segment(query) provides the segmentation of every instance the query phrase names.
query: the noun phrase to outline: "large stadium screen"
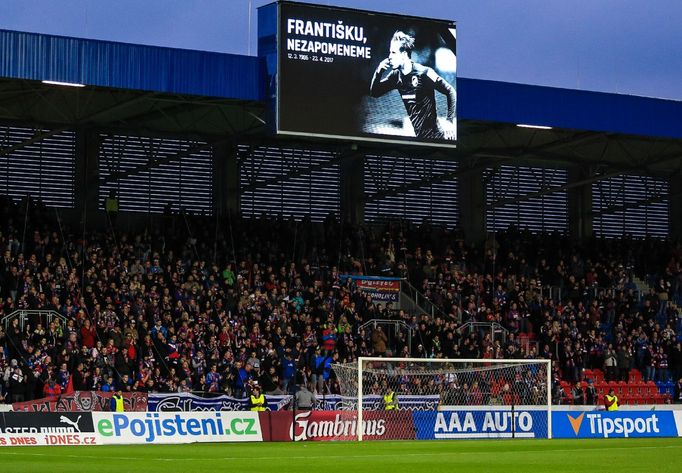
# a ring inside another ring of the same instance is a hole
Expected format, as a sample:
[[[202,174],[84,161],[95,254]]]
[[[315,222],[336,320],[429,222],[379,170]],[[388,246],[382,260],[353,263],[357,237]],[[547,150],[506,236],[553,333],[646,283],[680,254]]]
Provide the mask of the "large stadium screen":
[[[357,140],[403,142],[441,146],[455,146],[457,133],[456,121],[456,30],[454,22],[296,3],[281,2],[279,6],[277,106],[277,134],[314,136]]]

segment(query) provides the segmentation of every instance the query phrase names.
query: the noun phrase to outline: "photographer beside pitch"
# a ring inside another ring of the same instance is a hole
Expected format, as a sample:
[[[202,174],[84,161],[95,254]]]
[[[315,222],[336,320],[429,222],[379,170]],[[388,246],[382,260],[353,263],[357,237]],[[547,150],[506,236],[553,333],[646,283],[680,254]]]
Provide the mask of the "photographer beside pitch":
[[[414,62],[411,58],[415,43],[414,37],[401,31],[396,31],[390,43],[389,56],[380,63],[374,73],[370,86],[370,96],[379,97],[395,89],[399,91],[405,107],[413,126],[417,138],[436,139],[456,140],[455,114],[456,92],[454,88],[431,68]],[[435,90],[447,96],[447,120],[438,122]],[[384,73],[390,69],[389,73],[384,77]]]
[[[608,394],[605,395],[605,407],[607,411],[617,411],[619,407],[618,404],[618,398],[615,394],[615,392],[613,388],[611,388],[608,393]]]

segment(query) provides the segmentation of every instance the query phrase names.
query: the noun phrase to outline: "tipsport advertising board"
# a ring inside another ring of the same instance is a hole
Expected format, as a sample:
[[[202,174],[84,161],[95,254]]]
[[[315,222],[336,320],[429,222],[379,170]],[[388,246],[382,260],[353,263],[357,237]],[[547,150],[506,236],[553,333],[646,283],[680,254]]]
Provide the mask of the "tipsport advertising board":
[[[572,411],[556,411],[552,412],[553,434],[554,438],[620,438],[643,437],[678,437],[679,428],[682,423],[682,412],[661,411],[586,411],[582,412]]]

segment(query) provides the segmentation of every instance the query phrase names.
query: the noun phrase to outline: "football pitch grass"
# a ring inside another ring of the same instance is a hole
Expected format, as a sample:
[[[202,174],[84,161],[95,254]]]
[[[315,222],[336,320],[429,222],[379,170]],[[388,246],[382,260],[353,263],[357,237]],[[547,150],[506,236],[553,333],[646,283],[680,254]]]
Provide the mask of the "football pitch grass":
[[[475,473],[482,472],[572,472],[656,472],[661,473],[682,471],[682,438],[663,439],[536,440],[412,441],[342,442],[158,445],[76,447],[0,447],[0,467],[3,472],[37,472],[48,473],[90,471],[98,473],[113,472],[161,472],[165,473],[226,472],[274,473],[312,471],[327,473],[340,472],[344,473],[457,472]]]

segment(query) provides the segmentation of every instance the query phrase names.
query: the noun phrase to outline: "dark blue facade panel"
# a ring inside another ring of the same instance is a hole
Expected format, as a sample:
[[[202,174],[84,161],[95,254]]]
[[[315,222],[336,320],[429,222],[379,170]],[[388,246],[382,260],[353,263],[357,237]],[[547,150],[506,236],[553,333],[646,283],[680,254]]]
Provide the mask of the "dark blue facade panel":
[[[561,128],[596,131],[670,138],[682,138],[682,102],[677,101],[625,95],[575,90],[472,79],[458,78],[458,114],[461,119],[551,126]]]
[[[256,57],[138,45],[0,30],[0,77],[36,80],[51,80],[107,87],[250,100],[265,100],[267,73],[264,61]],[[457,80],[458,100],[458,116],[462,119],[497,122],[542,125],[563,128],[682,139],[682,102],[634,96],[575,90],[463,78]],[[267,37],[260,37],[258,42],[272,42],[274,35],[271,23],[275,15],[267,21],[258,22]]]
[[[255,57],[118,43],[0,30],[0,77],[40,80],[50,80],[98,86],[229,98],[245,100],[260,100],[264,97],[259,68],[259,59]]]

